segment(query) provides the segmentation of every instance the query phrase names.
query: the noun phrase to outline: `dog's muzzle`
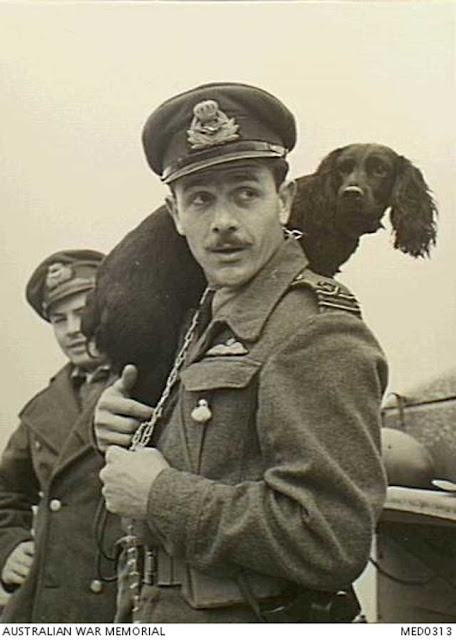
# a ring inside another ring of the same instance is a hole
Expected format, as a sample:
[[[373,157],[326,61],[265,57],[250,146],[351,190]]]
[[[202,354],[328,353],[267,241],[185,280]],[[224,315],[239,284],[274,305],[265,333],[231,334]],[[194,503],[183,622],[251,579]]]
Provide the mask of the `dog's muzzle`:
[[[356,200],[360,200],[364,196],[364,192],[363,191],[360,187],[356,186],[348,186],[343,189],[341,194],[344,199]]]

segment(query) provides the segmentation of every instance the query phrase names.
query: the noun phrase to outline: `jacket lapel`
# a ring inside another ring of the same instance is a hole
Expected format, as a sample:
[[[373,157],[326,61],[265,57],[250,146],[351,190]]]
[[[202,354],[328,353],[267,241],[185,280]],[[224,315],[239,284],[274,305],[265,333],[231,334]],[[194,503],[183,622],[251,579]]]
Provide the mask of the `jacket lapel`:
[[[76,459],[85,454],[89,450],[95,451],[95,445],[93,441],[92,430],[92,422],[94,410],[99,397],[103,390],[115,380],[115,375],[110,375],[107,380],[98,384],[94,384],[89,397],[84,408],[77,417],[62,448],[54,470],[53,477],[61,473],[63,469],[74,463]]]

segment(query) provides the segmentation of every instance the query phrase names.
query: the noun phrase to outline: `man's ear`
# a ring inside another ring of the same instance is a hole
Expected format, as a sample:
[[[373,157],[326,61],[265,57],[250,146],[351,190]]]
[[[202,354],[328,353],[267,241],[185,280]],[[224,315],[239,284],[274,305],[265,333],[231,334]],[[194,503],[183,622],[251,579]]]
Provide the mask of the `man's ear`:
[[[178,211],[176,200],[173,193],[165,198],[165,202],[169,213],[173,220],[177,231],[179,235],[183,236],[185,235],[182,228]]]
[[[279,214],[279,218],[282,225],[285,225],[288,221],[291,211],[292,204],[296,193],[296,185],[295,181],[288,181],[281,184],[278,191],[280,204]]]

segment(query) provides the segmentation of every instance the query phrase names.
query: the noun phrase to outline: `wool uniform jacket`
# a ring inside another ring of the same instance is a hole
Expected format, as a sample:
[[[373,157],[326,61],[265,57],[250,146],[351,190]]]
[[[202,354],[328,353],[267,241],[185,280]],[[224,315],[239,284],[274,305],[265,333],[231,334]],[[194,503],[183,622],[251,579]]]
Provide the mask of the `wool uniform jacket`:
[[[386,361],[377,342],[360,317],[355,299],[333,280],[306,271],[307,260],[297,242],[290,238],[253,280],[217,311],[208,327],[193,347],[182,370],[176,404],[161,430],[156,444],[170,464],[154,481],[149,492],[147,524],[159,549],[159,566],[164,555],[174,566],[159,570],[159,584],[182,583],[182,597],[196,610],[228,607],[243,599],[238,587],[240,574],[258,600],[279,593],[291,582],[310,589],[333,591],[347,586],[361,573],[367,561],[374,529],[385,498],[385,480],[379,448],[380,406],[387,379]],[[154,610],[144,595],[139,620],[153,620]],[[166,620],[166,590],[161,593],[160,619]]]
[[[96,400],[108,381],[92,383],[90,394],[82,410],[71,379],[72,367],[68,363],[51,381],[48,387],[29,402],[20,414],[20,424],[9,440],[0,463],[0,568],[18,543],[32,539],[31,528],[33,523],[35,546],[35,555],[31,570],[23,585],[16,589],[8,601],[1,622],[109,622],[113,620],[115,609],[115,585],[100,582],[97,567],[97,547],[95,535],[96,514],[100,499],[101,486],[98,475],[103,463],[102,457],[92,448],[89,437],[93,410]],[[114,542],[121,535],[117,517],[108,516],[104,539],[105,550],[112,555]],[[114,563],[103,559],[101,566],[104,575],[114,573]],[[32,505],[38,505],[36,519],[32,517]]]

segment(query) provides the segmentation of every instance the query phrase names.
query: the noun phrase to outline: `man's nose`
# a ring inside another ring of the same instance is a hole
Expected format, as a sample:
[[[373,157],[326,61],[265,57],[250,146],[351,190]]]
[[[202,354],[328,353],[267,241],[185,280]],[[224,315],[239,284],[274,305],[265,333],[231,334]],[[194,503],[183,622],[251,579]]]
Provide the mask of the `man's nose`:
[[[69,315],[67,318],[67,333],[70,334],[76,334],[80,332],[81,326],[81,318],[77,315]]]
[[[218,233],[230,231],[236,231],[239,226],[238,222],[231,209],[227,204],[219,203],[215,209],[212,221],[211,228],[213,232]]]

